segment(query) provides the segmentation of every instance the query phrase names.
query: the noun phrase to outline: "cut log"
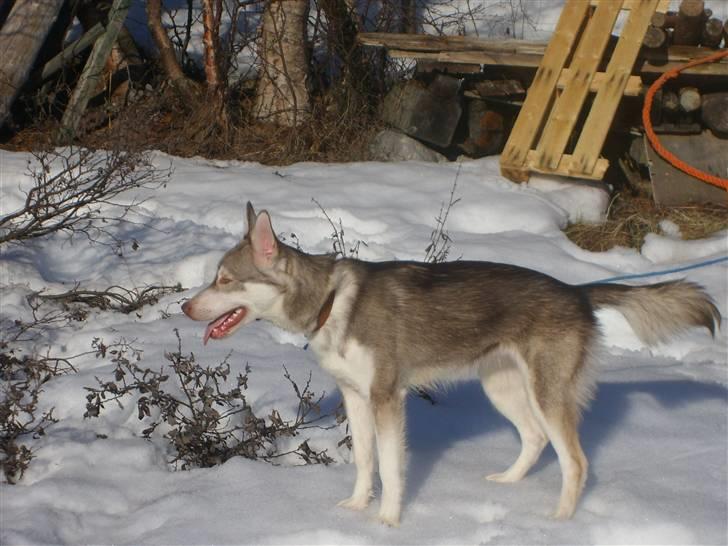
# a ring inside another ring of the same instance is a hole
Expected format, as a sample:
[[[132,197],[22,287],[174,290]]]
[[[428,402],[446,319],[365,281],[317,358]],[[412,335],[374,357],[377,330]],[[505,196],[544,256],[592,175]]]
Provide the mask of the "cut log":
[[[700,109],[702,102],[701,94],[697,88],[693,87],[682,87],[679,92],[679,97],[680,107],[684,112],[689,113],[695,112]]]
[[[659,49],[665,47],[667,43],[667,32],[661,28],[654,26],[649,26],[645,34],[643,41],[643,45],[651,49]]]
[[[668,115],[677,113],[680,107],[680,101],[677,93],[673,91],[663,89],[662,98],[662,108]]]
[[[723,38],[723,30],[724,26],[722,20],[715,18],[711,18],[704,24],[701,42],[703,46],[713,48],[718,48]]]
[[[680,5],[678,15],[673,34],[673,43],[676,45],[698,45],[701,39],[704,20],[704,10],[705,12],[704,0],[683,0]]]
[[[724,47],[728,48],[728,19],[724,24],[723,31],[724,43]]]
[[[665,12],[667,13],[656,12],[652,17],[651,22],[652,26],[663,29],[674,29],[678,16],[676,12]]]
[[[466,102],[468,137],[460,146],[468,156],[476,158],[497,154],[501,152],[506,141],[507,133],[506,121],[503,114],[492,109],[487,103],[477,100]]]
[[[714,135],[723,138],[728,138],[728,92],[718,92],[704,95],[702,107],[701,118],[704,124],[712,131]]]
[[[0,31],[0,57],[2,61],[0,68],[0,127],[5,121],[18,92],[27,79],[42,45],[65,0],[46,0],[42,2],[16,1]]]

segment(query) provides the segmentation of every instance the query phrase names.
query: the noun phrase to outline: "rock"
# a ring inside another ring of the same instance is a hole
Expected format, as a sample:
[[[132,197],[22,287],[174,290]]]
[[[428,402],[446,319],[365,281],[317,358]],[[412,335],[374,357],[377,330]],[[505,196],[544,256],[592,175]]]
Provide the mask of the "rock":
[[[369,151],[373,160],[388,161],[411,161],[444,162],[448,159],[441,154],[429,148],[417,140],[399,132],[392,130],[382,130],[373,139],[370,145]]]
[[[409,80],[394,87],[383,100],[381,116],[386,123],[417,139],[445,148],[450,145],[462,113],[460,91],[462,80],[439,73],[429,84],[416,80]]]

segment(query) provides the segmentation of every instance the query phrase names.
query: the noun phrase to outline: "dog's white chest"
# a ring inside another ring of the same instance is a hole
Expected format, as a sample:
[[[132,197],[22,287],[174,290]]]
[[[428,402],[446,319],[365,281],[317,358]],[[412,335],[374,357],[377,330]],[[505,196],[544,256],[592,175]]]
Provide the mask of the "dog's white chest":
[[[341,351],[329,346],[324,349],[313,346],[322,368],[331,373],[339,384],[355,390],[363,397],[368,398],[374,376],[375,369],[372,351],[354,340],[346,341]]]

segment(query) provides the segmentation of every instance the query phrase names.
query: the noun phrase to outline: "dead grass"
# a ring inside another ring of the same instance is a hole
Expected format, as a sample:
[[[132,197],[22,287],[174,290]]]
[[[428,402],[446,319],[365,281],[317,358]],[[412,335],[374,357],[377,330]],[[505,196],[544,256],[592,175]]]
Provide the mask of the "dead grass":
[[[659,223],[664,220],[669,220],[679,226],[683,238],[688,240],[703,238],[722,230],[728,229],[728,206],[715,204],[674,207],[657,207],[650,196],[625,196],[617,193],[611,204],[607,221],[601,225],[579,224],[570,225],[565,231],[568,238],[583,249],[598,252],[605,251],[617,246],[636,248],[641,248],[647,233],[661,233]]]
[[[332,162],[360,161],[368,159],[368,144],[372,137],[380,128],[380,123],[365,105],[354,106],[337,104],[332,97],[320,96],[315,99],[311,120],[296,128],[279,127],[250,120],[250,98],[243,96],[228,101],[226,123],[220,124],[218,115],[203,103],[191,106],[180,102],[169,90],[148,92],[134,103],[115,113],[114,117],[103,120],[101,109],[89,113],[85,118],[86,125],[76,143],[95,149],[111,149],[120,145],[125,149],[135,150],[154,149],[182,157],[202,156],[211,159],[253,161],[269,165],[286,165],[303,161]],[[2,145],[6,150],[25,151],[48,145],[59,127],[57,121],[46,120],[41,123],[27,126]]]

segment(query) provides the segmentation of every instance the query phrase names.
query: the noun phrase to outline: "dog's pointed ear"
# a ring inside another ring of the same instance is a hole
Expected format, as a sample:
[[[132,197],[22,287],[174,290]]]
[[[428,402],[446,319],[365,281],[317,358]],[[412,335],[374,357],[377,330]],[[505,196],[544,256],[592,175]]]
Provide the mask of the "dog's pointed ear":
[[[256,222],[256,218],[257,216],[254,209],[252,204],[249,200],[246,205],[246,227],[245,236],[247,237],[253,228]]]
[[[257,215],[249,234],[249,236],[252,247],[254,264],[259,268],[267,268],[272,267],[279,253],[279,244],[273,230],[270,217],[267,211],[263,211]]]

